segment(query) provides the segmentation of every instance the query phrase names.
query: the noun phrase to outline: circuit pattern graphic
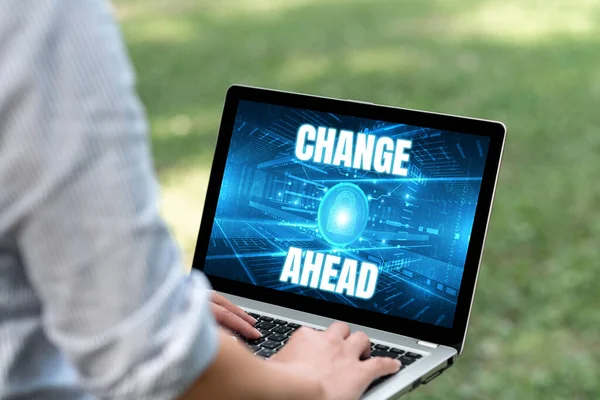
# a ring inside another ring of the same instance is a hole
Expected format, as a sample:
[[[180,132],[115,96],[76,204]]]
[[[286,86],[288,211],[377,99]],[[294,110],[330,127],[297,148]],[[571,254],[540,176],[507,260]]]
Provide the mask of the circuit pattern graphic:
[[[205,265],[205,273],[356,307],[446,327],[452,326],[489,143],[486,137],[406,125],[240,100]],[[297,129],[304,123],[333,127],[412,141],[407,177],[401,177],[343,167],[298,161],[294,155]],[[348,257],[376,264],[379,270],[379,278],[374,296],[367,301],[278,281],[287,252],[290,246]],[[321,200],[328,189],[344,181],[356,185],[368,196],[368,223],[358,241],[336,249],[319,233],[317,215]]]

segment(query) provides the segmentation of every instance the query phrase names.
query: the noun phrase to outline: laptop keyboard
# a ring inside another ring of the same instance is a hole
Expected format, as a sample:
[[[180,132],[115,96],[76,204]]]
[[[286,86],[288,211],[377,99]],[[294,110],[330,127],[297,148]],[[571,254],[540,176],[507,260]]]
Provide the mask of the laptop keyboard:
[[[263,337],[256,339],[247,339],[239,334],[235,334],[241,341],[245,342],[249,349],[256,355],[265,358],[271,357],[283,348],[293,333],[303,325],[283,320],[261,315],[253,312],[248,313],[257,320],[256,329],[260,331]],[[423,357],[423,355],[407,350],[371,342],[371,356],[387,357],[399,360],[402,363],[400,371],[404,370]],[[369,389],[391,377],[392,375],[380,378],[372,383],[369,387]]]
[[[271,317],[265,316],[250,312],[249,314],[258,321],[255,328],[264,336],[258,339],[247,339],[238,334],[235,335],[241,340],[244,341],[251,351],[255,354],[264,358],[268,358],[273,355],[285,345],[291,336],[301,325],[293,323],[280,319],[276,319]]]

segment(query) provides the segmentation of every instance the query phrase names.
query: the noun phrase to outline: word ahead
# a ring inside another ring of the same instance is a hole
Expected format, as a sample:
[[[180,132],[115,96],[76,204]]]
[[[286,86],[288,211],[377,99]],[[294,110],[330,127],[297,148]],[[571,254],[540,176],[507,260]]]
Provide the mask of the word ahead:
[[[341,257],[308,250],[304,251],[299,248],[290,247],[280,277],[280,281],[346,295],[363,299],[368,299],[372,297],[375,291],[378,277],[378,269],[375,264],[363,262],[358,269],[358,261],[347,258],[342,262]],[[336,268],[341,264],[341,270]]]

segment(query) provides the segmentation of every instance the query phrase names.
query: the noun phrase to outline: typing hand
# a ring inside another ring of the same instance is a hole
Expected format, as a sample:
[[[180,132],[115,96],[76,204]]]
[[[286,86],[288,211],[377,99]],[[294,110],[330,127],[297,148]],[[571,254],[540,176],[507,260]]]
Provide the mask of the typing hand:
[[[212,310],[216,320],[222,327],[234,332],[238,332],[245,337],[251,339],[256,339],[262,336],[259,331],[254,328],[256,320],[240,308],[218,293],[213,292],[211,300],[212,304]]]
[[[370,353],[370,341],[366,334],[359,332],[351,334],[348,325],[340,322],[334,322],[324,333],[305,327],[301,328],[293,334],[285,347],[269,359],[269,364],[291,371],[293,375],[307,379],[312,379],[320,389],[320,395],[312,398],[335,400],[356,400],[365,391],[371,382],[380,377],[395,373],[399,370],[400,366],[399,362],[390,358],[378,357],[362,360]]]

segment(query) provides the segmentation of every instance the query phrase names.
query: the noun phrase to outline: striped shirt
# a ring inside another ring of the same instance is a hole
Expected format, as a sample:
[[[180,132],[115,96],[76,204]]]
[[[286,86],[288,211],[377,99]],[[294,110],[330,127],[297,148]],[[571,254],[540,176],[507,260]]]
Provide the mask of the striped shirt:
[[[216,325],[210,310],[208,282],[202,274],[184,274],[180,253],[161,218],[157,204],[157,184],[151,163],[144,112],[134,91],[134,77],[118,30],[105,0],[0,0],[0,399],[169,399],[177,396],[198,377],[215,357],[218,339]]]

